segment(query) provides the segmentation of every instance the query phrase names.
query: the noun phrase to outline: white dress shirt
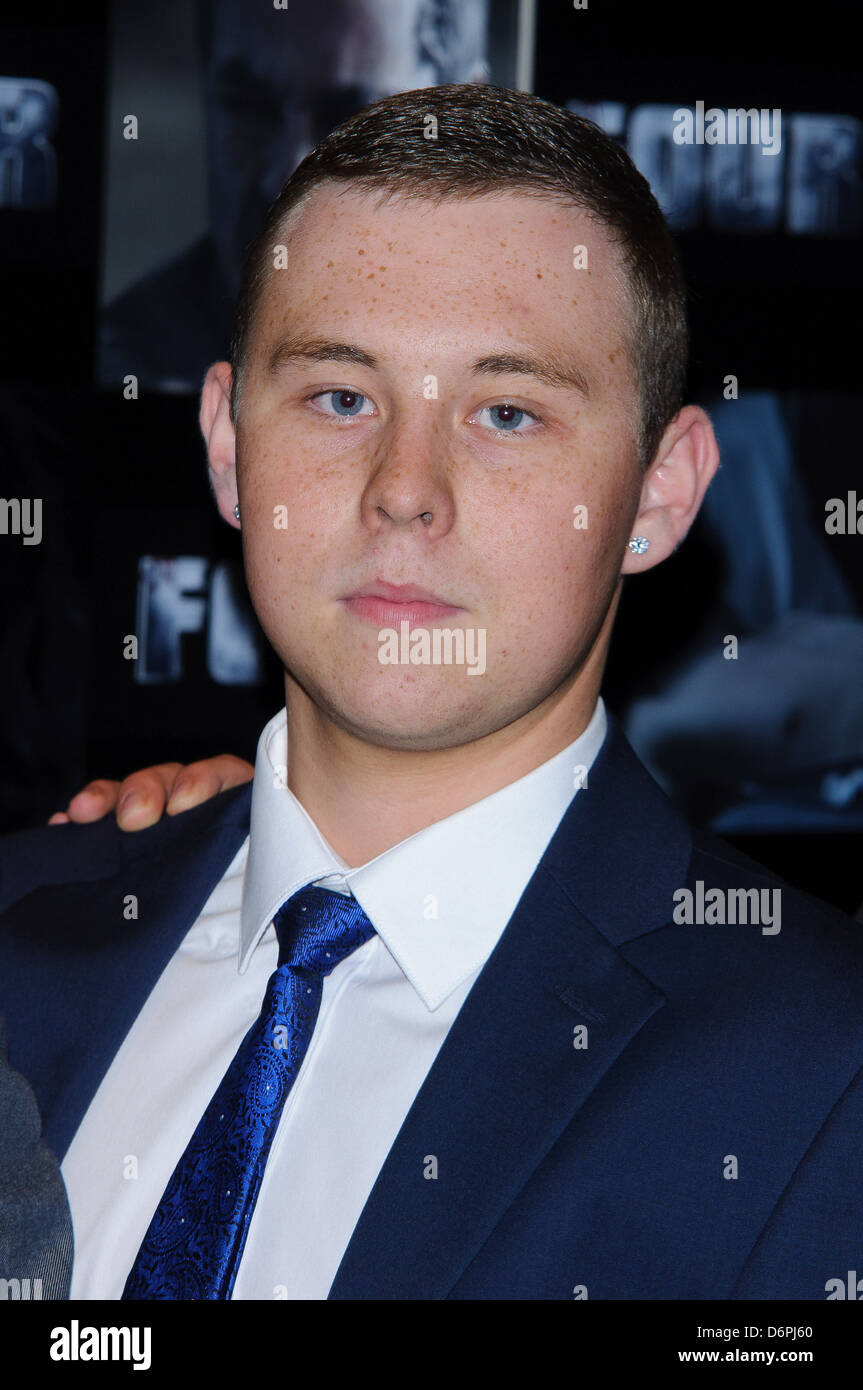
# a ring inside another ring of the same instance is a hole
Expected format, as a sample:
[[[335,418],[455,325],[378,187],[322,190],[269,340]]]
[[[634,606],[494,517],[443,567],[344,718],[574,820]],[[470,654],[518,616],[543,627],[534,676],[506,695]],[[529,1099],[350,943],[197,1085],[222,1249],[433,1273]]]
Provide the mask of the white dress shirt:
[[[246,1032],[259,1015],[268,979],[277,965],[278,946],[272,918],[291,894],[312,883],[354,894],[377,933],[325,977],[318,1021],[276,1130],[233,1293],[235,1299],[325,1299],[376,1178],[459,1010],[509,920],[554,832],[605,738],[607,716],[601,699],[585,732],[562,752],[505,788],[408,838],[359,868],[348,868],[325,840],[285,782],[287,732],[284,708],[268,723],[259,740],[252,796],[250,833],[157,982],[96,1092],[62,1164],[73,1216],[75,1251],[72,1299],[118,1299],[168,1180]]]

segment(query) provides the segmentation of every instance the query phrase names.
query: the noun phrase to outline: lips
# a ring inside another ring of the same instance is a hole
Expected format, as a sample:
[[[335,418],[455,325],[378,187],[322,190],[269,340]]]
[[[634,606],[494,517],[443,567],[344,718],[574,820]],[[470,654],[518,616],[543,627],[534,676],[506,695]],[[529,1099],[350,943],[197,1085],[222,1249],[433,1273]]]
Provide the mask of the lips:
[[[396,585],[379,579],[345,597],[342,601],[349,610],[357,616],[380,626],[397,627],[400,622],[406,620],[413,624],[422,624],[450,617],[463,611],[459,606],[450,604],[447,600],[422,587],[414,585]]]
[[[412,585],[397,585],[377,580],[375,582],[358,590],[348,597],[355,598],[374,597],[400,603],[407,603],[416,601],[434,604],[444,607],[453,607],[444,598],[418,586]]]

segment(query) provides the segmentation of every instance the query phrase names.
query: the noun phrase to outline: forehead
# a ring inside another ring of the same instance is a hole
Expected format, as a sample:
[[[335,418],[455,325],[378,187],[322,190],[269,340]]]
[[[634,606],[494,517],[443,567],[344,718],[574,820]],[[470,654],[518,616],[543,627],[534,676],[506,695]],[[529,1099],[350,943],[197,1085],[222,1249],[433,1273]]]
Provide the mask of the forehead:
[[[563,340],[575,333],[581,353],[614,354],[627,344],[629,304],[620,251],[602,224],[588,213],[558,200],[521,191],[439,200],[400,195],[381,203],[381,192],[361,192],[343,185],[328,184],[314,190],[290,215],[280,234],[289,254],[286,270],[270,268],[260,295],[255,336],[259,345],[288,326],[325,325],[332,330],[384,328],[418,347],[450,349],[464,336],[473,344],[482,336],[540,341]]]

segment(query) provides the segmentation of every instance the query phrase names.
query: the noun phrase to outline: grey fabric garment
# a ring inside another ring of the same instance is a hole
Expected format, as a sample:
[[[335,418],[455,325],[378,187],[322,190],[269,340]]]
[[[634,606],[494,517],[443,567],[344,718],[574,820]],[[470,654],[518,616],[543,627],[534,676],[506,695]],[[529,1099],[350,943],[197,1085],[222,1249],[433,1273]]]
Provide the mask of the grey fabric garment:
[[[57,1158],[41,1139],[41,1121],[34,1094],[27,1080],[9,1066],[5,1029],[0,1019],[0,1301],[20,1299],[68,1299],[73,1255],[72,1223],[66,1191]]]

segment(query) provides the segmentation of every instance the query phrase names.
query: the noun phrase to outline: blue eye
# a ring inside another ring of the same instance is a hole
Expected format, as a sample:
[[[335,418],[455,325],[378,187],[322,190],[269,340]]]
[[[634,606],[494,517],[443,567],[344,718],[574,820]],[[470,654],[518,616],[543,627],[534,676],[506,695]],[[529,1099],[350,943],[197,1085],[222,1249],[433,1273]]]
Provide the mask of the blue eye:
[[[481,417],[486,411],[490,415],[492,427],[497,430],[510,433],[523,432],[519,427],[523,421],[534,422],[536,418],[526,411],[508,403],[502,403],[489,407],[485,407],[478,413]]]
[[[350,418],[364,413],[363,408],[366,404],[370,404],[365,396],[355,391],[345,388],[340,388],[319,393],[312,398],[315,402],[330,401],[333,410],[323,409],[323,413],[336,415],[342,418]]]

